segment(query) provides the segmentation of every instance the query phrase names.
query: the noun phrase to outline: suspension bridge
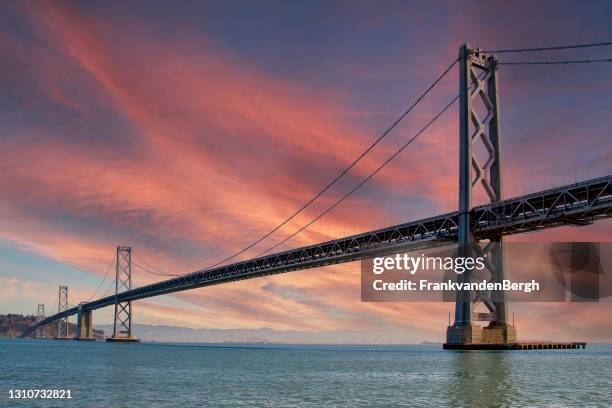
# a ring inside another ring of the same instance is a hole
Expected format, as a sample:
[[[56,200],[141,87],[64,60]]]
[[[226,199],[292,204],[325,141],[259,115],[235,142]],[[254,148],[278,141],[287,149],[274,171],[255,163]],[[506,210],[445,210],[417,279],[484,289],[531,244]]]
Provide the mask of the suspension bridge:
[[[182,275],[172,275],[153,268],[169,279],[137,288],[132,287],[132,247],[118,246],[115,258],[114,294],[71,306],[68,301],[68,288],[60,285],[58,296],[58,312],[47,317],[44,312],[44,305],[39,305],[36,323],[23,333],[22,338],[36,331],[41,337],[41,328],[52,323],[58,324],[57,338],[68,338],[68,317],[77,315],[77,340],[94,340],[92,311],[114,305],[114,331],[107,341],[128,342],[139,340],[133,336],[131,301],[241,280],[361,260],[383,255],[456,243],[464,246],[476,242],[503,243],[504,236],[563,226],[584,226],[612,216],[612,175],[506,199],[502,196],[502,180],[500,118],[498,77],[500,65],[520,65],[580,64],[608,62],[612,59],[499,62],[495,54],[509,52],[528,52],[610,46],[609,42],[601,43],[542,48],[484,51],[465,44],[460,49],[458,57],[407,110],[354,161],[307,203],[267,234],[231,256],[205,269]],[[458,99],[459,103],[459,206],[457,211],[280,252],[272,251],[323,217],[369,180],[415,140]],[[316,217],[288,237],[253,259],[228,263],[277,231],[322,195],[383,139],[439,82],[455,65],[459,65],[459,93],[419,131],[370,174]],[[498,292],[486,295],[463,291],[456,294],[454,323],[448,326],[445,348],[459,348],[470,346],[484,348],[499,345],[509,349],[519,349],[515,327],[509,323],[505,294]],[[496,266],[490,270],[492,281],[502,281],[504,277],[502,245],[492,245],[490,261]],[[473,195],[476,189],[484,191],[488,203],[473,207]],[[486,306],[488,313],[475,313],[474,308],[480,301]],[[486,158],[472,154],[477,143],[486,153]],[[470,272],[457,276],[458,281],[470,281]],[[145,271],[156,273],[142,266]],[[484,322],[483,327],[475,322]]]

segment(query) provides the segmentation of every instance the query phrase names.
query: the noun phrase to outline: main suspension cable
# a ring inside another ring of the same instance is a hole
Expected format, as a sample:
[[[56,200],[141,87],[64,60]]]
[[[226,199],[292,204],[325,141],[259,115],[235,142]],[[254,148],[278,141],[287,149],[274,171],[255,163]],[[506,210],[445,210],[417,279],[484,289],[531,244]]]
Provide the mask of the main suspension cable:
[[[411,138],[391,155],[372,172],[353,188],[316,217],[289,236],[256,256],[257,257],[261,256],[278,247],[297,235],[323,217],[331,211],[371,179],[396,157],[411,144],[437,120],[459,99],[459,94],[449,102],[426,124]],[[155,267],[144,260],[139,255],[134,256],[154,270],[152,270],[136,262],[131,263],[137,268],[145,272],[160,276],[171,276],[175,277],[188,275],[190,273],[184,274],[172,274]],[[196,272],[203,272],[213,267],[212,266]]]
[[[423,127],[418,132],[396,151],[390,156],[378,167],[352,189],[312,220],[292,234],[278,243],[257,255],[258,257],[263,255],[278,247],[297,235],[323,217],[356,191],[373,177],[396,157],[407,147],[412,143],[440,117],[459,99],[459,95],[457,95]]]
[[[531,48],[511,49],[485,50],[484,53],[511,53],[530,52],[534,52],[556,50],[572,49],[583,48],[600,47],[605,46],[611,46],[612,42],[600,42],[598,43],[590,43],[582,44],[566,45],[546,47]]]
[[[222,264],[230,260],[252,248],[281,228],[303,211],[332,187],[338,181],[346,174],[376,146],[381,141],[399,124],[448,73],[454,66],[459,59],[455,59],[433,83],[417,98],[413,104],[400,115],[373,143],[341,172],[328,184],[308,201],[283,221],[261,237],[237,252],[205,268],[207,270]]]
[[[442,109],[411,138],[391,155],[372,172],[353,188],[316,217],[286,238],[255,256],[257,257],[262,256],[283,244],[300,233],[330,212],[341,203],[371,179],[404,150],[411,144],[437,120],[460,98],[458,94],[452,99]],[[161,276],[184,276],[189,274],[170,274],[166,272],[163,274],[156,272],[150,270],[137,263],[132,263],[138,268],[146,272]],[[196,272],[204,272],[214,266],[212,266]]]
[[[167,277],[172,276],[184,276],[181,274],[162,273],[152,270],[149,269],[135,262],[131,263],[141,270],[145,272],[159,276],[163,276]]]
[[[147,272],[161,276],[179,276],[181,275],[174,274],[160,269],[152,265],[137,254],[136,254],[134,250],[133,253],[137,259],[149,268],[150,268],[157,272],[154,272],[135,263],[138,267],[146,271]]]
[[[117,283],[113,280],[111,280],[108,287],[107,288],[104,293],[104,294],[101,295],[101,299],[102,298],[106,297],[112,288],[113,284]]]
[[[114,262],[115,262],[116,256],[116,252],[108,267],[103,279],[98,286],[92,295],[85,301],[83,302],[88,302],[95,296],[102,286],[106,280]]]
[[[502,61],[497,63],[499,65],[551,65],[574,64],[582,64],[597,63],[612,62],[612,58],[605,59],[595,59],[573,60],[569,60],[547,61],[529,61],[507,62]]]

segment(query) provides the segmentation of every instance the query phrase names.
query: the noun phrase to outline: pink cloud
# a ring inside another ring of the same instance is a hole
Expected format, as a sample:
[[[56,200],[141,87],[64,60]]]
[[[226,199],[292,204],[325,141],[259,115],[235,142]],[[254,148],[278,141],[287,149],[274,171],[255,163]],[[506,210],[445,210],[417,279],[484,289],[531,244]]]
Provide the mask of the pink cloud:
[[[310,89],[304,85],[270,75],[221,50],[205,40],[193,45],[187,32],[181,45],[147,39],[147,27],[121,22],[103,22],[66,4],[56,2],[29,9],[29,15],[59,54],[52,58],[40,48],[27,53],[11,47],[17,59],[46,69],[32,69],[36,82],[54,104],[71,109],[71,116],[59,126],[11,128],[0,142],[0,189],[4,194],[0,207],[0,236],[44,255],[102,275],[115,244],[133,244],[144,257],[162,269],[177,273],[196,270],[238,249],[282,221],[358,155],[374,136],[347,121],[348,96],[332,89]],[[321,330],[390,327],[409,327],[430,332],[443,331],[451,304],[388,304],[360,303],[358,265],[349,264],[315,271],[305,271],[196,290],[175,296],[210,312],[206,315],[144,301],[141,313],[170,323],[180,311],[184,323],[193,318],[204,327],[270,327],[278,329]],[[372,189],[409,198],[419,196],[424,203],[411,209],[412,201],[407,202],[405,220],[456,208],[457,163],[456,112],[452,113],[371,182]],[[290,242],[293,246],[351,234],[388,223],[377,199],[365,194],[354,197],[330,217]],[[434,103],[428,103],[392,140],[384,144],[356,168],[352,176],[360,179],[371,171],[435,113]],[[105,117],[66,89],[67,72],[75,75],[71,85],[127,122],[124,132],[81,142],[91,129],[86,124],[99,124],[103,134]],[[609,222],[583,229],[565,228],[537,235],[536,239],[605,240],[609,234]],[[279,233],[277,240],[301,226],[350,187],[345,182]],[[526,334],[540,336],[536,329],[544,314],[522,316]],[[601,322],[603,311],[593,306],[585,321]],[[507,179],[518,180],[523,171],[510,166],[505,170]],[[162,278],[139,273],[137,279],[140,286]],[[507,192],[524,192],[517,181],[508,186]],[[23,104],[20,109],[28,113],[33,105]],[[557,333],[560,329],[550,326],[545,333]],[[180,252],[186,242],[191,248]]]

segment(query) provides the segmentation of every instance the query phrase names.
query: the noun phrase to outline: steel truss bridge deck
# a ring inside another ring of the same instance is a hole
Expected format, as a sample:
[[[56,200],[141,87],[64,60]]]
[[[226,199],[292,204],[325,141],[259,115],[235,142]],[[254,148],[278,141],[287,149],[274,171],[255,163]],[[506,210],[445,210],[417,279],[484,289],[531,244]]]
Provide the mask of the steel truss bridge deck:
[[[303,247],[193,273],[127,291],[82,304],[49,317],[31,327],[30,331],[61,318],[77,314],[79,310],[94,310],[120,302],[125,302],[234,281],[323,266],[354,261],[404,250],[433,247],[457,241],[459,212],[453,212],[420,220],[384,228],[318,244]],[[567,225],[587,225],[598,219],[612,217],[612,175],[505,200],[473,208],[470,214],[475,239],[481,240],[496,236],[513,234]]]

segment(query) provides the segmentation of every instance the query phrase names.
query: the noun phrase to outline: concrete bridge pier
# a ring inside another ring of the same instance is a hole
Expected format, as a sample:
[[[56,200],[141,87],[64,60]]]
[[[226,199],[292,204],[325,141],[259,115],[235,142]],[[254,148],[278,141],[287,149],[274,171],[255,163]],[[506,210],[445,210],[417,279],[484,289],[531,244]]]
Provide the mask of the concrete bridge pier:
[[[93,331],[93,327],[92,310],[82,310],[80,305],[77,318],[77,331],[76,335],[75,340],[84,341],[96,341]]]

